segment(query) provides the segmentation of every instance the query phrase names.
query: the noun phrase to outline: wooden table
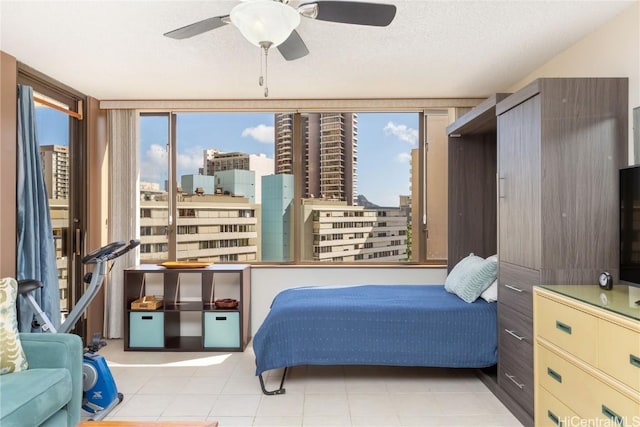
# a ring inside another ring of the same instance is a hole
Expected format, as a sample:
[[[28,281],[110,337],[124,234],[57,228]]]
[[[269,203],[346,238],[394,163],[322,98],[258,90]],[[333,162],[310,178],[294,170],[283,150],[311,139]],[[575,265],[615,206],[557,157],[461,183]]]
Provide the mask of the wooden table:
[[[108,421],[83,421],[76,427],[218,427],[218,421],[123,421]]]

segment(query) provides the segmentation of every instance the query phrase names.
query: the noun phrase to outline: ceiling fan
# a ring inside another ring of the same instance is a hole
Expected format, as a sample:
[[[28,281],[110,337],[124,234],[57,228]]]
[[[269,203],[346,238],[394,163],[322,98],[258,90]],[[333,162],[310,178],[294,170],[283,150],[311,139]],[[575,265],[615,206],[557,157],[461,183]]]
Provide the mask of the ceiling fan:
[[[261,47],[261,42],[271,42],[271,47],[277,47],[285,59],[291,61],[302,57],[308,54],[308,49],[296,29],[300,21],[300,16],[311,19],[333,22],[373,26],[387,26],[393,21],[396,11],[395,5],[352,1],[328,0],[319,0],[302,4],[295,8],[289,4],[289,0],[243,0],[231,10],[230,14],[208,18],[165,33],[164,36],[176,39],[186,39],[226,25],[231,23],[240,29],[241,33],[252,43]],[[273,36],[278,35],[278,40],[257,40],[262,36]]]
[[[249,42],[261,48],[264,53],[265,63],[269,49],[275,47],[288,62],[305,56],[310,52],[296,29],[302,17],[315,20],[371,26],[388,26],[393,20],[396,13],[396,7],[390,4],[335,0],[319,0],[303,3],[296,7],[289,4],[289,0],[243,0],[231,10],[230,14],[208,18],[165,33],[164,36],[175,39],[186,39],[232,23]],[[259,82],[261,86],[267,82],[261,75]],[[269,90],[265,88],[265,98]]]

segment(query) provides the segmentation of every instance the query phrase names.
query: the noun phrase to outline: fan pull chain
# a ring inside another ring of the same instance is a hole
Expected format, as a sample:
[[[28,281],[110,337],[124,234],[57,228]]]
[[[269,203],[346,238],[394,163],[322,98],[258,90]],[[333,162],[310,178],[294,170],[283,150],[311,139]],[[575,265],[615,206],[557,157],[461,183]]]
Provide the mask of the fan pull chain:
[[[263,58],[264,52],[263,54],[263,49],[260,49],[260,71],[259,82],[259,86],[263,86],[264,82],[264,79],[263,74],[264,76],[263,65],[264,63]]]
[[[270,42],[261,42],[261,46],[262,50],[261,55],[261,69],[259,81],[259,85],[264,87],[264,98],[268,97],[268,81],[267,83],[268,75],[268,51],[272,43]],[[264,63],[264,68],[262,67]]]

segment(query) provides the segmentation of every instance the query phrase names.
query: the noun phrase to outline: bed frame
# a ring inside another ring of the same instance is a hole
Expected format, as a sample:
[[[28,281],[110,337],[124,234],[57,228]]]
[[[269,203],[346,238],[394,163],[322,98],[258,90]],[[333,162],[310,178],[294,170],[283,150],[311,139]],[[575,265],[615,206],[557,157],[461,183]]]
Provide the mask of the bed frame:
[[[469,304],[445,290],[443,285],[360,285],[339,287],[306,287],[289,289],[281,292],[274,299],[270,311],[252,340],[256,359],[256,371],[263,393],[267,395],[285,394],[284,383],[288,367],[304,365],[372,365],[462,368],[483,368],[497,364],[497,316],[496,303],[488,303],[481,299]],[[284,368],[279,388],[266,391],[263,374],[267,370]]]

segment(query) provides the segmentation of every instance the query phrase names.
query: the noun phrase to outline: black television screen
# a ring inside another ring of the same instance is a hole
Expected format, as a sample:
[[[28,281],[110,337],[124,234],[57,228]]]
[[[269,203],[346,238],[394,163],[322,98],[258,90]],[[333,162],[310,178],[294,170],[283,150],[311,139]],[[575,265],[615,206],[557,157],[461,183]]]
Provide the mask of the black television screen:
[[[620,170],[620,281],[628,285],[640,287],[640,165],[625,168]]]

